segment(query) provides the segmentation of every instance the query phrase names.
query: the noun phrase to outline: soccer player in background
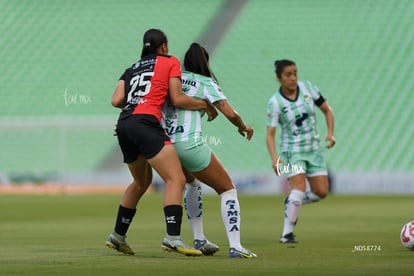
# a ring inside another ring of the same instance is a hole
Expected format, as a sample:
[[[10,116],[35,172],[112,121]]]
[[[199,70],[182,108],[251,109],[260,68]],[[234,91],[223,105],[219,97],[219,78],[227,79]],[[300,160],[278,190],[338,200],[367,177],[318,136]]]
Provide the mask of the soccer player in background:
[[[297,67],[295,62],[286,59],[274,61],[276,77],[280,84],[280,88],[270,99],[267,106],[267,117],[266,122],[267,126],[266,143],[274,171],[279,175],[284,174],[287,178],[291,187],[290,195],[285,199],[285,211],[283,232],[280,239],[280,243],[298,243],[293,232],[296,223],[301,205],[316,202],[327,196],[329,184],[327,174],[327,167],[325,163],[316,126],[315,107],[319,108],[325,116],[327,127],[327,135],[325,139],[328,143],[326,147],[330,149],[335,145],[334,130],[334,116],[331,108],[316,86],[308,81],[298,81]],[[275,145],[276,126],[280,124],[281,132],[279,144],[280,154],[277,153]],[[306,189],[306,179],[309,183],[310,190]]]
[[[202,100],[197,100],[183,94],[181,86],[181,71],[180,64],[177,58],[168,55],[168,43],[166,35],[158,29],[150,29],[143,35],[143,46],[140,60],[134,64],[123,73],[118,82],[112,97],[112,105],[122,109],[117,124],[116,132],[123,155],[124,160],[127,164],[134,181],[128,186],[121,199],[114,230],[107,239],[106,246],[132,256],[134,252],[126,242],[125,235],[136,212],[136,207],[140,199],[147,189],[151,182],[152,174],[151,167],[155,169],[166,184],[164,194],[164,210],[167,233],[160,246],[167,251],[174,251],[189,256],[201,256],[202,252],[187,245],[181,238],[182,202],[185,179],[179,160],[173,145],[161,125],[161,107],[168,97],[173,104],[182,108],[206,110],[211,118],[217,115],[215,108]]]
[[[240,207],[236,188],[227,172],[217,157],[203,139],[201,117],[205,115],[203,111],[178,108],[167,102],[163,109],[165,130],[174,144],[182,166],[195,177],[188,176],[185,197],[185,205],[190,224],[193,232],[195,249],[199,249],[206,255],[212,255],[218,250],[217,246],[209,242],[204,236],[202,224],[202,200],[201,189],[199,180],[213,188],[221,198],[221,214],[229,242],[230,248],[228,254],[230,258],[257,258],[256,254],[244,248],[240,241]],[[184,60],[184,70],[182,74],[182,81],[183,93],[197,99],[202,99],[214,105],[237,129],[240,134],[250,140],[253,135],[253,130],[250,126],[245,124],[240,116],[232,107],[218,85],[217,81],[209,66],[209,55],[205,48],[197,43],[192,43],[186,53]]]

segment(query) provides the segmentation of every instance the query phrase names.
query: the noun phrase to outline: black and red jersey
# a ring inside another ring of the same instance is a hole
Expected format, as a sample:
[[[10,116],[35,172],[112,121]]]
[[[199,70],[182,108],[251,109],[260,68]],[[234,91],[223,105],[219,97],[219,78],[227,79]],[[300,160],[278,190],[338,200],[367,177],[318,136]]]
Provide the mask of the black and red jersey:
[[[155,116],[160,122],[161,118],[161,108],[169,92],[169,79],[175,77],[181,78],[181,72],[180,63],[176,57],[167,55],[155,54],[151,54],[146,56],[126,70],[120,78],[120,80],[125,80],[125,105],[120,115],[120,120],[134,114],[149,114]]]

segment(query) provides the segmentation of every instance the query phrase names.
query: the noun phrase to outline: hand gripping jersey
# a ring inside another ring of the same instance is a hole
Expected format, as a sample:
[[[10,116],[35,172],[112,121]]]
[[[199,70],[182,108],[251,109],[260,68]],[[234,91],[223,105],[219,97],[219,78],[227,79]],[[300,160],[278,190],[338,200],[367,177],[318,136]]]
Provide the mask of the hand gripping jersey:
[[[173,143],[187,141],[193,141],[197,143],[202,136],[201,119],[204,114],[204,111],[198,110],[188,110],[177,108],[167,101],[163,108],[163,115],[164,117],[162,122],[163,126]],[[184,71],[182,75],[182,85],[183,93],[194,98],[208,101],[210,104],[226,98],[217,83],[212,78],[187,71]]]
[[[120,120],[135,114],[149,114],[155,116],[160,122],[161,118],[161,107],[164,103],[168,95],[169,83],[169,79],[175,77],[181,78],[181,71],[180,64],[177,57],[157,54],[151,54],[145,56],[139,61],[126,70],[120,78],[120,80],[125,80],[125,105],[120,115]]]
[[[306,82],[298,81],[298,89],[297,98],[293,100],[286,98],[279,89],[270,99],[268,103],[266,125],[270,127],[276,127],[279,123],[281,127],[281,137],[279,144],[281,152],[306,152],[315,151],[320,148],[319,135],[316,129],[315,106],[319,106],[323,104],[325,100],[321,94],[318,88],[308,81]]]

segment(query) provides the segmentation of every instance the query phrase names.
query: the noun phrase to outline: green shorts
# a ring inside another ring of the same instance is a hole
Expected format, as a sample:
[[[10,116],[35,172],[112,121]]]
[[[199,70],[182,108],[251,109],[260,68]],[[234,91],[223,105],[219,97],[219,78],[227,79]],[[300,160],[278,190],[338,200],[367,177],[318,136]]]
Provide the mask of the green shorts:
[[[311,177],[321,175],[327,175],[327,167],[323,156],[322,149],[317,151],[307,152],[284,152],[280,154],[280,158],[284,164],[279,164],[278,169],[279,175],[285,175],[286,177],[290,177],[301,173]]]
[[[190,141],[178,142],[174,143],[174,145],[182,166],[190,172],[197,172],[207,168],[210,163],[211,159],[211,150],[209,146],[204,142],[201,139],[197,142],[192,140]]]

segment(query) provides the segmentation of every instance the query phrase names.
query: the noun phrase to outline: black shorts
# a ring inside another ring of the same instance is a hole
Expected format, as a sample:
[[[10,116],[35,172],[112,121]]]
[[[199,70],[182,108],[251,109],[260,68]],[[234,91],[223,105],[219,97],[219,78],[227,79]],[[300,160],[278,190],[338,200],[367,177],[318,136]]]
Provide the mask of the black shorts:
[[[118,120],[116,132],[117,132],[118,141],[123,154],[124,163],[131,163],[137,160],[138,157],[141,153],[146,159],[150,159],[160,152],[164,145],[171,144],[171,142],[168,136],[158,120],[153,115],[140,114],[127,117],[127,118]]]

